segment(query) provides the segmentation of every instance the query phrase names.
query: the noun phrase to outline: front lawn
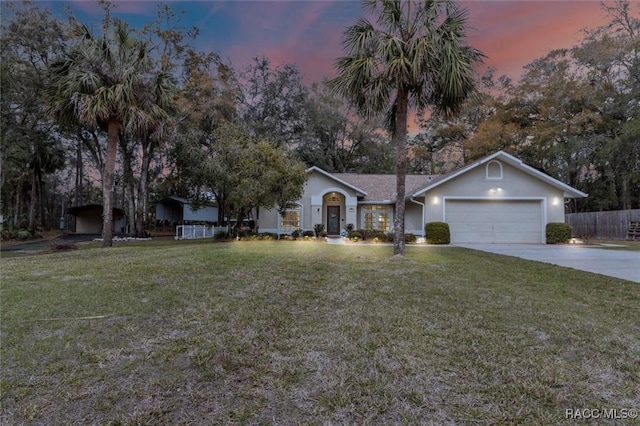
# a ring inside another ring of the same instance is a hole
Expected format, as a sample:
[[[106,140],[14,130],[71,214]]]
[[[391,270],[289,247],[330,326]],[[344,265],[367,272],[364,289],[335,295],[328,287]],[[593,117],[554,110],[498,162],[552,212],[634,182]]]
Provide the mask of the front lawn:
[[[2,259],[1,320],[1,424],[209,424],[242,423],[265,424],[564,424],[576,424],[564,417],[567,409],[638,409],[640,398],[640,286],[631,282],[523,260],[452,247],[408,247],[406,259],[394,259],[388,246],[333,245],[310,242],[247,242],[217,243],[198,241],[127,245],[106,249],[92,248],[36,256]]]

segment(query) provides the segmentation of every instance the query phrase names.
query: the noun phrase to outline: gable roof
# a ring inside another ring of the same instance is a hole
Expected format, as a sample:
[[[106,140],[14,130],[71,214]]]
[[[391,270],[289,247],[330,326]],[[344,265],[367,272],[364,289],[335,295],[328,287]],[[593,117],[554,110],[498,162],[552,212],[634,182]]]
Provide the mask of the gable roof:
[[[397,197],[396,188],[396,175],[382,174],[361,174],[337,173],[333,175],[341,180],[363,189],[366,195],[360,201],[364,203],[380,203],[382,204],[395,202]],[[406,193],[410,194],[434,180],[438,176],[422,175],[406,175]]]
[[[330,173],[316,166],[307,169],[308,173],[315,171],[328,178],[355,191],[361,203],[378,203],[383,204],[394,203],[396,200],[396,176],[389,174],[367,174],[345,173]],[[406,181],[407,195],[424,186],[431,181],[439,177],[438,175],[433,176],[427,175],[406,175]]]
[[[588,195],[538,170],[526,164],[521,160],[503,151],[499,151],[491,155],[466,165],[459,169],[451,173],[434,180],[427,185],[411,193],[411,197],[421,196],[430,190],[463,174],[481,165],[485,164],[494,159],[499,159],[523,172],[548,184],[559,189],[563,190],[565,198],[583,198],[588,196]]]
[[[311,172],[315,171],[339,183],[352,189],[356,192],[358,196],[366,196],[368,192],[338,177],[338,174],[331,174],[316,166],[313,166],[307,169],[307,173],[311,173]]]

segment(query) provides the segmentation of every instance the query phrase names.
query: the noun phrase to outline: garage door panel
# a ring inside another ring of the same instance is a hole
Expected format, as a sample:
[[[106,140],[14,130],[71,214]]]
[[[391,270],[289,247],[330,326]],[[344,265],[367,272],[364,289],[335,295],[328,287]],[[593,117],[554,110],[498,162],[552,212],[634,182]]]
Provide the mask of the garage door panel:
[[[452,243],[541,243],[542,227],[542,217],[541,202],[534,200],[519,201],[509,200],[492,201],[488,200],[447,200],[445,207],[445,220],[450,225]]]

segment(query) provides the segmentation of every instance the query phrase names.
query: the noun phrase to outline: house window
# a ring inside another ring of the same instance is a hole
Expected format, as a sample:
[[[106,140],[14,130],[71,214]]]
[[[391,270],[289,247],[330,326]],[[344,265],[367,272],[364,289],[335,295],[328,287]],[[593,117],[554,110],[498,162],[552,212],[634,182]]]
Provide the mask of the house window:
[[[385,205],[364,205],[362,208],[362,220],[364,229],[371,230],[375,230],[387,232],[390,232],[391,228],[392,214],[391,206]]]
[[[502,164],[499,162],[494,160],[489,162],[486,166],[486,179],[495,180],[499,180],[503,179],[503,173]]]
[[[286,209],[283,215],[281,215],[281,230],[285,232],[291,232],[295,230],[301,229],[302,206],[297,204]]]

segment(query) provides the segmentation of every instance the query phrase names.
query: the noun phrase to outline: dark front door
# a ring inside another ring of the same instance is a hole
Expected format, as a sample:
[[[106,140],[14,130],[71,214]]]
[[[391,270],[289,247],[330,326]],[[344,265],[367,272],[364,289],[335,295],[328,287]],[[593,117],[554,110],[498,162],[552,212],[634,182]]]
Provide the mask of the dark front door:
[[[340,235],[340,206],[327,206],[327,235]]]

